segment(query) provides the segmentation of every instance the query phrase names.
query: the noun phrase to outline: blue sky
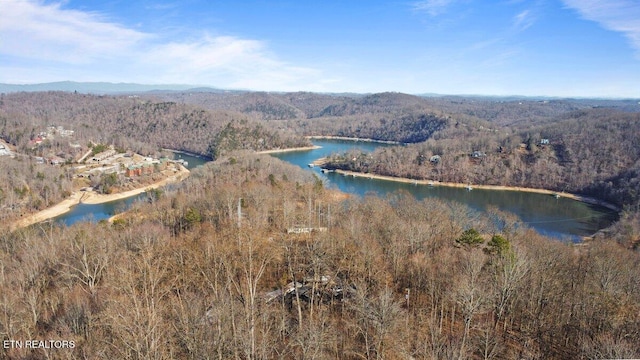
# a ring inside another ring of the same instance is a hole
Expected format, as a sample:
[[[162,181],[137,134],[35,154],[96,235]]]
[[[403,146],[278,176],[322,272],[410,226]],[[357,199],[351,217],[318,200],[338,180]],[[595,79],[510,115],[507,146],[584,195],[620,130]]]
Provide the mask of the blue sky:
[[[202,0],[162,1],[74,1],[0,0],[0,82],[25,84],[68,80],[85,81],[131,82],[147,84],[194,84],[221,88],[275,91],[353,92],[366,93],[388,91],[412,93],[555,96],[640,97],[640,0],[427,0],[357,1],[342,0],[206,1]]]

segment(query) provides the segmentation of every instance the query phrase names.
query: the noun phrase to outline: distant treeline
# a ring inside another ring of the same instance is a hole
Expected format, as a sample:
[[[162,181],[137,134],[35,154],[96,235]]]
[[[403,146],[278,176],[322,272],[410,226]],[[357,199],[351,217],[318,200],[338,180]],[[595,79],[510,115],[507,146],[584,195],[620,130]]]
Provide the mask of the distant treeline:
[[[238,112],[222,110],[207,110],[195,106],[166,101],[156,101],[125,96],[101,96],[56,92],[41,93],[16,93],[8,95],[0,95],[0,138],[15,147],[19,156],[14,159],[4,156],[0,157],[0,221],[10,221],[59,202],[79,187],[79,183],[74,183],[70,165],[94,146],[104,149],[111,144],[120,152],[131,151],[141,154],[159,156],[163,147],[216,157],[234,150],[246,149],[255,151],[310,145],[309,141],[291,131],[266,126]],[[46,133],[51,126],[73,130],[73,136],[56,135],[43,139],[40,133]],[[59,159],[64,163],[61,167],[45,164],[49,158]],[[91,178],[91,185],[98,187],[102,181],[98,176]],[[115,176],[112,180],[119,183],[127,182],[120,176]]]
[[[0,96],[0,137],[17,146],[22,151],[27,151],[29,141],[34,138],[49,125],[63,126],[75,131],[73,139],[64,139],[62,146],[71,141],[78,142],[84,146],[90,141],[107,144],[114,144],[118,147],[133,150],[144,154],[156,152],[160,148],[167,148],[205,154],[220,131],[230,124],[234,127],[246,129],[243,136],[258,136],[254,139],[247,139],[243,143],[254,150],[259,150],[306,145],[307,141],[299,136],[281,129],[266,129],[240,112],[221,110],[208,110],[200,107],[168,101],[154,101],[137,97],[117,96],[101,96],[56,92],[45,93],[18,93]]]
[[[60,154],[73,158],[92,141],[147,154],[155,153],[160,148],[172,148],[217,157],[239,149],[262,150],[310,145],[301,135],[328,135],[403,142],[409,146],[381,149],[371,157],[360,154],[332,157],[330,167],[412,178],[468,183],[535,187],[579,193],[597,197],[622,206],[637,206],[640,196],[638,179],[640,174],[639,120],[640,104],[630,100],[583,100],[422,97],[396,93],[363,95],[345,94],[339,95],[304,93],[174,92],[135,96],[98,96],[56,92],[0,95],[0,136],[18,147],[19,151],[33,155]],[[75,130],[73,139],[53,139],[30,151],[29,141],[51,123]],[[70,148],[71,140],[80,144],[82,149]]]
[[[628,205],[637,206],[640,196],[640,113],[629,113],[606,109],[590,109],[570,113],[559,118],[554,122],[529,128],[525,130],[476,127],[460,123],[451,128],[436,134],[438,138],[410,146],[378,149],[372,156],[358,153],[339,154],[331,158],[328,167],[385,175],[450,182],[544,188],[560,192],[565,191],[594,196],[621,206]]]

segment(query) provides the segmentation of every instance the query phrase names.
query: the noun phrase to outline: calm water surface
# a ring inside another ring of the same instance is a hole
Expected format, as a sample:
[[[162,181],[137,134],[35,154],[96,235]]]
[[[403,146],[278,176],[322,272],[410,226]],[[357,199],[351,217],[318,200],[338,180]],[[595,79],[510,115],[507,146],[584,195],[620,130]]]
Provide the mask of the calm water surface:
[[[107,219],[114,215],[127,209],[133,202],[146,200],[146,194],[142,193],[128,198],[100,204],[79,204],[75,206],[68,212],[53,219],[55,221],[69,226],[79,221],[98,221]],[[176,153],[174,157],[176,160],[182,158],[188,162],[187,168],[190,170],[207,162],[205,159],[184,154]]]
[[[417,185],[383,180],[346,176],[335,173],[322,174],[319,168],[309,168],[308,164],[314,160],[332,153],[342,153],[351,148],[356,147],[368,152],[380,146],[390,145],[360,142],[325,140],[315,140],[313,143],[323,148],[310,151],[273,154],[273,156],[313,171],[326,180],[329,186],[350,193],[361,195],[372,193],[382,196],[401,189],[408,191],[419,199],[433,197],[463,203],[476,210],[483,211],[492,206],[517,215],[522,221],[542,234],[561,239],[579,240],[582,236],[589,236],[601,229],[608,226],[617,219],[617,213],[606,208],[563,198],[557,199],[550,195],[522,192],[475,189],[471,191],[465,189],[440,186]]]
[[[335,153],[341,153],[353,148],[359,149],[365,152],[370,152],[381,146],[391,146],[386,144],[333,140],[314,140],[313,143],[322,147],[314,150],[272,154],[271,155],[313,172],[325,180],[327,186],[339,189],[345,192],[360,195],[372,193],[382,196],[401,189],[408,191],[419,199],[430,197],[459,202],[479,211],[484,211],[491,206],[516,214],[525,223],[545,235],[561,239],[576,240],[583,236],[588,236],[609,225],[617,219],[617,214],[609,209],[563,198],[557,199],[549,195],[519,192],[475,189],[471,191],[459,188],[408,184],[382,180],[345,176],[335,173],[322,174],[318,167],[309,168],[308,164],[319,158]],[[145,193],[128,199],[93,205],[79,204],[69,212],[54,220],[68,225],[87,219],[96,221],[108,218],[114,214],[125,209],[133,202],[146,198]],[[182,154],[176,154],[176,158],[183,158],[188,161],[190,169],[203,164],[207,160]]]

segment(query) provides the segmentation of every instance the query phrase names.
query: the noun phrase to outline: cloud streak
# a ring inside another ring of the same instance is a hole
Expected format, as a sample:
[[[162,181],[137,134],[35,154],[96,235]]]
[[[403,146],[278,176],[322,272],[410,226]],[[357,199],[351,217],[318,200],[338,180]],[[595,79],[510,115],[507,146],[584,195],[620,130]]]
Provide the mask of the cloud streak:
[[[640,57],[640,3],[634,0],[562,0],[566,7],[575,10],[585,19],[596,22],[605,29],[618,32],[623,33],[637,53]]]
[[[150,38],[150,35],[123,27],[119,25],[105,21],[97,15],[78,11],[61,9],[60,4],[44,5],[34,2],[15,0],[3,0],[0,4],[0,11],[3,15],[3,19],[0,23],[0,33],[2,39],[0,53],[18,58],[37,59],[75,64],[85,63],[126,51],[131,51],[140,42]]]
[[[457,0],[420,0],[422,1],[417,1],[412,4],[413,10],[418,11],[425,12],[434,17],[445,13],[447,9],[450,5]]]
[[[532,26],[535,22],[535,18],[530,10],[524,10],[516,15],[513,19],[513,26],[516,31],[523,31]]]
[[[36,1],[14,0],[1,0],[0,7],[4,19],[0,23],[0,55],[10,60],[0,66],[0,73],[14,77],[10,80],[22,79],[26,82],[68,80],[70,76],[85,79],[93,74],[94,78],[103,81],[138,81],[148,83],[168,82],[270,90],[291,90],[303,88],[314,88],[314,84],[320,84],[320,72],[315,69],[295,66],[279,59],[269,51],[267,44],[261,41],[230,36],[213,37],[205,34],[189,40],[167,39],[157,34],[145,33],[108,20],[98,14],[65,9],[61,3],[45,4]],[[33,64],[30,71],[26,71],[25,63]]]
[[[265,43],[259,41],[227,36],[211,37],[206,35],[203,39],[193,42],[173,42],[159,45],[142,57],[142,63],[158,69],[164,69],[162,82],[201,83],[205,79],[211,83],[224,83],[233,88],[268,89],[275,87],[290,87],[303,86],[306,80],[319,78],[319,71],[314,69],[294,66],[279,60],[273,55],[269,53]]]

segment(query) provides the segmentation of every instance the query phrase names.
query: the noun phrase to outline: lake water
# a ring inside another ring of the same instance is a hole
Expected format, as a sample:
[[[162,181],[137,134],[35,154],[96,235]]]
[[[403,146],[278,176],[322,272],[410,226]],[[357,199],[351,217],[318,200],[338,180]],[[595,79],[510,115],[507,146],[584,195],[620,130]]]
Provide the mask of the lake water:
[[[542,234],[556,238],[578,241],[581,237],[591,235],[599,230],[608,226],[617,219],[617,214],[609,209],[564,198],[557,199],[549,195],[521,192],[475,189],[471,191],[461,188],[420,185],[357,177],[345,176],[335,173],[322,174],[318,167],[309,168],[308,164],[319,158],[335,153],[341,153],[353,148],[359,149],[365,152],[370,152],[381,146],[391,146],[386,144],[333,140],[313,140],[314,144],[321,146],[320,149],[273,154],[271,155],[315,173],[324,180],[327,185],[345,192],[360,195],[373,193],[381,196],[402,189],[408,191],[419,199],[430,197],[459,202],[479,211],[485,211],[490,205],[515,214],[526,224]],[[142,194],[127,199],[101,204],[92,205],[80,204],[76,206],[69,212],[56,218],[56,221],[69,225],[82,220],[92,219],[96,221],[108,218],[114,214],[123,210],[135,201],[144,200],[146,195]],[[188,161],[190,169],[203,164],[207,160],[183,154],[176,154],[176,158],[183,158]]]
[[[79,204],[75,206],[68,212],[53,219],[56,222],[64,224],[69,226],[79,221],[87,221],[85,220],[96,221],[105,220],[116,214],[125,210],[133,203],[137,201],[144,201],[148,196],[144,193],[127,198],[99,204]],[[188,162],[187,168],[191,170],[196,167],[204,164],[208,161],[202,158],[185,154],[176,153],[174,159],[183,159]]]
[[[313,140],[315,144],[323,148],[310,151],[272,154],[274,156],[314,172],[326,181],[327,186],[336,188],[346,192],[361,195],[372,193],[382,196],[401,189],[408,191],[419,199],[433,197],[463,203],[476,210],[483,211],[492,206],[517,215],[526,224],[542,234],[556,238],[577,241],[582,237],[592,235],[599,230],[608,226],[617,219],[617,213],[609,209],[564,198],[556,198],[549,195],[523,192],[476,189],[469,191],[463,188],[458,188],[439,186],[417,185],[383,180],[346,176],[336,173],[322,174],[319,168],[309,168],[308,164],[317,159],[333,153],[342,153],[353,147],[369,152],[380,146],[390,145],[362,142],[327,140]]]

